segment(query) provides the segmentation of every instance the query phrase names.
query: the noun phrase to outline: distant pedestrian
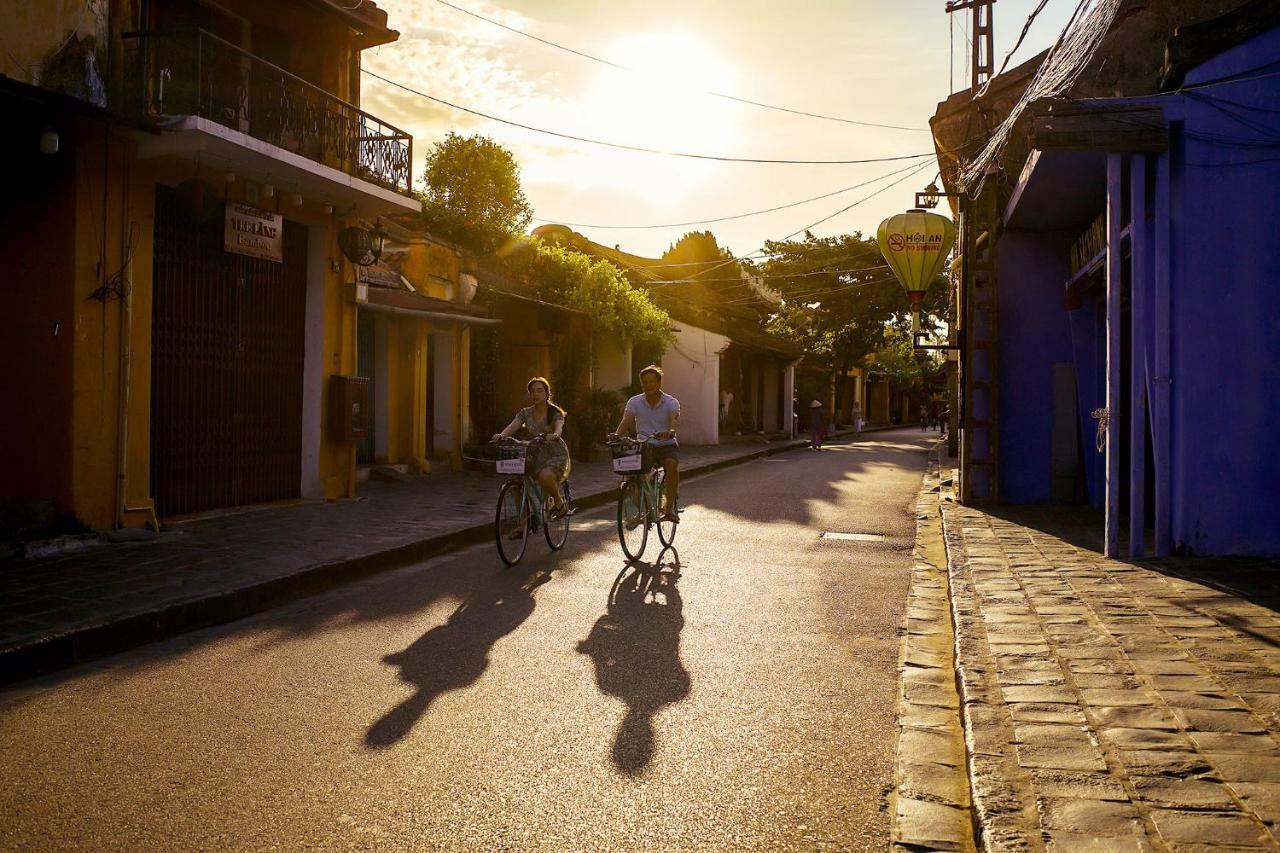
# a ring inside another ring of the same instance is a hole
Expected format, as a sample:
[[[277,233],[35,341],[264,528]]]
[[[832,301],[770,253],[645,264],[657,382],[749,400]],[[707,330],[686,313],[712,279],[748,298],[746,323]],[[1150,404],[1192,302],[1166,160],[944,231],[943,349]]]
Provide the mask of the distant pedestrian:
[[[928,409],[926,405],[922,404],[919,408],[919,415],[918,415],[920,431],[925,431],[928,429],[930,422]]]
[[[853,425],[855,433],[861,433],[863,426],[863,419],[861,407],[857,403],[853,406],[852,415]]]
[[[820,401],[816,399],[810,403],[809,423],[810,429],[810,450],[820,450],[827,434],[827,417],[825,409]]]

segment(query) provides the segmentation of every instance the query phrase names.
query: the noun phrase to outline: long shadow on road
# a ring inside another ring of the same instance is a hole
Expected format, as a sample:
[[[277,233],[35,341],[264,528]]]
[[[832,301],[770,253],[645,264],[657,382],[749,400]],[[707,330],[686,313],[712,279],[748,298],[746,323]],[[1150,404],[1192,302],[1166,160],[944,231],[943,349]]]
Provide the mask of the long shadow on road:
[[[488,668],[490,651],[500,639],[516,630],[533,613],[535,606],[534,589],[551,578],[550,573],[541,572],[530,578],[510,573],[501,575],[492,583],[475,590],[453,613],[444,624],[434,627],[403,651],[387,655],[383,662],[399,667],[401,680],[417,686],[416,692],[387,713],[370,727],[364,742],[371,747],[388,747],[404,737],[427,711],[434,700],[446,692],[463,688],[476,682]]]
[[[606,613],[597,619],[588,636],[576,648],[593,659],[598,688],[604,693],[621,699],[628,709],[616,732],[611,761],[622,773],[633,777],[643,775],[653,759],[656,743],[654,718],[663,707],[689,696],[691,684],[689,674],[681,661],[679,649],[684,620],[678,586],[680,563],[676,549],[668,547],[652,562],[637,561],[624,567],[610,589]]]

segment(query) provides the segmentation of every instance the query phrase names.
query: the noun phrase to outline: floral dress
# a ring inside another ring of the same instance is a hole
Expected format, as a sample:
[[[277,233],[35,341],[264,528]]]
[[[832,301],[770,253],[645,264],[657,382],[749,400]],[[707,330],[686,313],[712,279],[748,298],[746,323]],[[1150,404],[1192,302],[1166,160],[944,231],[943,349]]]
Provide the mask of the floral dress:
[[[571,462],[567,445],[562,437],[552,434],[556,422],[564,417],[548,407],[548,420],[542,420],[534,412],[533,407],[527,407],[519,411],[518,415],[522,428],[532,435],[546,434],[547,440],[538,450],[538,454],[534,461],[535,470],[539,471],[546,467],[552,469],[561,481],[568,478],[571,468]]]

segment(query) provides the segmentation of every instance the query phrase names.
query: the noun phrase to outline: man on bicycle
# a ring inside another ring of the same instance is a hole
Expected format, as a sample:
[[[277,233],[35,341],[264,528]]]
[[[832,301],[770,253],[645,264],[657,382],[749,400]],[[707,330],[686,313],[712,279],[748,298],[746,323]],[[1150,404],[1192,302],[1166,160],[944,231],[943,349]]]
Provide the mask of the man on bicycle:
[[[610,441],[634,431],[640,440],[647,440],[645,468],[654,463],[661,464],[665,474],[665,507],[663,520],[678,523],[677,505],[679,472],[678,467],[678,444],[676,438],[681,409],[679,400],[661,390],[663,370],[655,364],[641,369],[639,376],[643,392],[628,399],[620,424],[609,436]]]

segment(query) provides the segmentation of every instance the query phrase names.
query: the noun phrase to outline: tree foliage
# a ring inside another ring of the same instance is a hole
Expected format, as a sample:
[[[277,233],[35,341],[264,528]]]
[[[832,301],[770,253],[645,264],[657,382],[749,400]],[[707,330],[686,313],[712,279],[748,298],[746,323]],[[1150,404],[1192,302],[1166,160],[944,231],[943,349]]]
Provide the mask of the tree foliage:
[[[423,206],[422,219],[428,229],[463,246],[482,253],[492,253],[523,233],[532,221],[532,210],[521,188],[518,164],[507,149],[482,134],[466,137],[451,133],[434,145],[427,158],[421,191],[417,195]]]
[[[802,344],[810,360],[838,373],[863,362],[867,356],[897,344],[892,334],[893,327],[908,321],[910,307],[905,292],[887,267],[875,241],[856,233],[818,239],[807,232],[802,240],[767,242],[766,249],[769,259],[759,269],[768,277],[769,287],[780,292],[785,302],[770,320],[769,330]],[[945,304],[945,286],[940,280],[930,290],[925,305],[925,314],[937,313]],[[910,335],[907,331],[907,351],[911,350]]]
[[[645,292],[631,284],[621,270],[610,263],[561,246],[550,244],[534,238],[520,251],[512,253],[506,260],[506,267],[529,288],[529,296],[591,313],[596,331],[631,339],[640,344],[664,346],[671,338],[671,320],[667,313],[653,303]]]

